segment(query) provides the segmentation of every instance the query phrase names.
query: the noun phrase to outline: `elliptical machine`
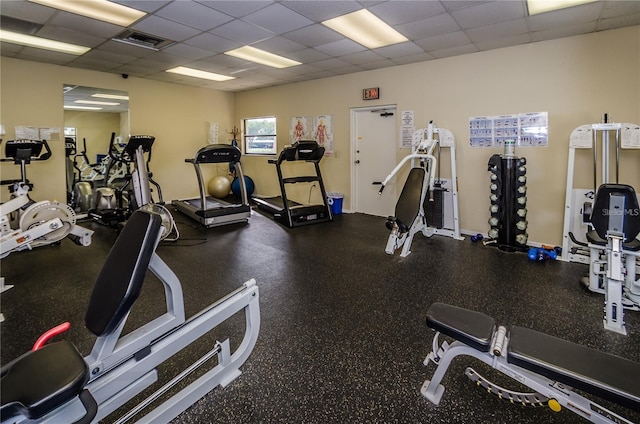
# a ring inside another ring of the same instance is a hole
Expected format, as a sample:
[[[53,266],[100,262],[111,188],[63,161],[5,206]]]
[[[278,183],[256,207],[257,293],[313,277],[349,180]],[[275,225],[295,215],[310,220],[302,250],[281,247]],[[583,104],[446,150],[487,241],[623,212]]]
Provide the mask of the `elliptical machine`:
[[[116,157],[113,145],[116,134],[112,134],[109,153],[115,163],[123,163],[127,169],[133,163],[133,171],[127,173],[124,178],[126,180],[115,189],[108,187],[101,187],[94,192],[94,202],[95,208],[89,211],[89,216],[101,223],[107,225],[122,225],[136,209],[145,209],[159,214],[162,218],[163,231],[161,238],[168,241],[175,241],[180,237],[171,213],[165,208],[160,185],[153,180],[149,165],[151,158],[152,146],[155,140],[155,136],[145,135],[136,135],[130,136],[129,140],[120,153]],[[154,201],[152,197],[151,183],[155,188],[158,194],[158,200]],[[167,238],[174,233],[175,237]]]
[[[83,246],[89,246],[94,232],[81,226],[76,225],[76,216],[74,212],[68,205],[55,201],[41,201],[37,202],[31,199],[28,193],[33,187],[26,176],[26,166],[33,161],[43,161],[51,158],[51,151],[46,141],[20,139],[7,141],[5,147],[5,158],[0,160],[4,162],[12,161],[21,167],[21,178],[16,180],[1,180],[1,185],[9,185],[11,199],[0,206],[0,231],[2,235],[0,243],[0,258],[4,258],[13,252],[55,243],[68,236],[77,244]]]

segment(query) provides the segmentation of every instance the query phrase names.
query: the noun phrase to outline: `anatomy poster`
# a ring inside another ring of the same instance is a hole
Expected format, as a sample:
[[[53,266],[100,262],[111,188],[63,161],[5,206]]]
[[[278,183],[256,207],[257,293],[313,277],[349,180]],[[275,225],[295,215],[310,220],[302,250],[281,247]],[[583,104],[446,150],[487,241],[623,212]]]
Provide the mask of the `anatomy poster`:
[[[290,138],[290,142],[293,143],[299,140],[310,139],[317,141],[319,145],[325,147],[325,154],[333,154],[333,140],[332,115],[318,115],[316,116],[296,116],[291,119]]]

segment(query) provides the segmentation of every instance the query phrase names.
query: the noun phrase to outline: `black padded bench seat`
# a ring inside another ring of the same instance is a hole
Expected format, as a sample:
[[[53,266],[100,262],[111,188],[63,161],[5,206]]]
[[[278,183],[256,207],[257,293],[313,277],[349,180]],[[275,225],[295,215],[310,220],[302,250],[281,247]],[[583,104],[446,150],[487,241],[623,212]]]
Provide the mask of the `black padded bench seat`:
[[[78,396],[89,379],[89,370],[82,356],[72,344],[65,340],[58,342],[50,343],[35,351],[31,351],[11,362],[2,368],[1,390],[0,395],[2,408],[0,412],[0,419],[4,420],[17,415],[21,414],[31,419],[38,419],[56,407]]]
[[[546,377],[550,379],[560,381],[572,387],[617,403],[640,412],[640,364],[609,354],[586,347],[552,336],[519,326],[512,326],[509,333],[508,354],[507,358],[508,362]]]
[[[427,312],[427,326],[446,335],[462,342],[482,352],[489,352],[491,345],[492,337],[495,330],[495,320],[492,318],[482,313],[442,303],[433,303]]]

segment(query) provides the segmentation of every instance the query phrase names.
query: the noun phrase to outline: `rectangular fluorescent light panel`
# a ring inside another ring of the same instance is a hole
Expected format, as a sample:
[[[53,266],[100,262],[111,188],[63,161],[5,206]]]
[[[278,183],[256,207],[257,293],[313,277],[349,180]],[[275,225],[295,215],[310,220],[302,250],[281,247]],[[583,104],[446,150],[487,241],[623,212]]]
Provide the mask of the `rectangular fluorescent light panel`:
[[[562,9],[579,5],[589,3],[596,1],[597,0],[527,0],[527,3],[529,15],[533,15],[547,12]]]
[[[87,0],[83,1],[73,0],[29,0],[29,1],[65,11],[121,26],[126,27],[147,14],[138,10],[105,0]]]
[[[103,93],[96,93],[91,95],[91,97],[108,99],[119,100],[129,100],[129,96],[123,95],[119,95]]]
[[[240,48],[225,52],[225,54],[242,59],[276,68],[285,68],[302,64],[300,62],[277,55],[249,46],[245,46]]]
[[[211,80],[216,81],[225,81],[235,79],[235,77],[231,77],[214,73],[181,66],[166,70],[166,72],[189,76],[199,78]]]
[[[73,102],[75,103],[84,104],[96,105],[100,105],[115,106],[120,105],[120,103],[114,102],[97,101],[87,100],[77,100]]]
[[[64,105],[64,109],[84,110],[102,110],[102,108],[100,107],[80,106],[70,105]]]
[[[81,55],[90,50],[90,48],[43,38],[9,31],[0,30],[0,40],[5,42],[43,49],[53,51],[75,55]]]
[[[326,26],[338,32],[364,46],[372,49],[386,46],[408,41],[408,39],[383,21],[364,8],[361,10],[321,22]]]

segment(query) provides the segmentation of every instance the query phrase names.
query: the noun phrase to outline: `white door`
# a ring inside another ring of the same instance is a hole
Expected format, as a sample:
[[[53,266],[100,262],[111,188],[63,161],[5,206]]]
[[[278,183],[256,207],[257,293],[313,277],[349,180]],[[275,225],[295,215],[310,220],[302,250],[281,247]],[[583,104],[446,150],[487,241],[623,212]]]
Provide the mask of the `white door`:
[[[373,108],[359,108],[351,110],[351,121],[352,179],[353,185],[352,189],[354,205],[352,205],[354,211],[384,217],[394,215],[396,199],[396,183],[394,179],[386,186],[382,195],[378,195],[381,185],[375,183],[381,183],[397,164],[396,155],[398,141],[396,106],[378,106]]]

